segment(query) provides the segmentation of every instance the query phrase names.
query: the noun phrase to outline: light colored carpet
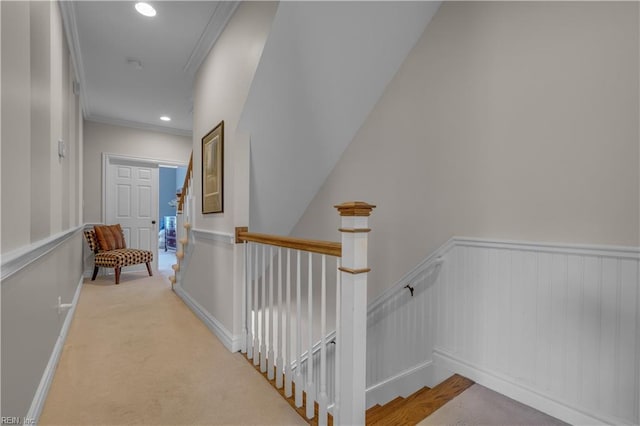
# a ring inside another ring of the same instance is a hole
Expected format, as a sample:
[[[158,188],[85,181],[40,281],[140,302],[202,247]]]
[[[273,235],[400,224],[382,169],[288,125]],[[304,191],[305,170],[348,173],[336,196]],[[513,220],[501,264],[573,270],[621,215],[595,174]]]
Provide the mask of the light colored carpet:
[[[174,293],[163,274],[148,278],[145,273],[123,273],[120,286],[113,285],[113,276],[102,277],[93,282],[85,280],[75,315],[40,421],[40,425],[104,425],[147,424],[151,425],[242,424],[302,425],[306,424],[267,382],[239,353],[231,354]]]
[[[445,425],[527,425],[531,426],[554,425],[567,425],[564,422],[518,402],[477,384],[475,384],[418,424],[422,426]]]

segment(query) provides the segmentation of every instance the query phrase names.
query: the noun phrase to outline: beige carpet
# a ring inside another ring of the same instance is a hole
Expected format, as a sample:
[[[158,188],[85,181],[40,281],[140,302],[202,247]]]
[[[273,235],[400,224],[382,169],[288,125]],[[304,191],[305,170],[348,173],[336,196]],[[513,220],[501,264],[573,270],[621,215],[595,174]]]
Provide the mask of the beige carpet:
[[[438,410],[417,425],[422,426],[445,425],[489,425],[493,426],[504,425],[554,426],[567,424],[557,419],[477,384],[476,383],[460,395],[443,406]]]
[[[175,294],[164,276],[147,277],[145,273],[123,273],[120,285],[114,286],[112,276],[99,278],[93,282],[85,280],[75,315],[40,421],[40,425],[107,425],[142,424],[156,425],[203,424],[273,424],[306,424],[240,354],[231,354]]]

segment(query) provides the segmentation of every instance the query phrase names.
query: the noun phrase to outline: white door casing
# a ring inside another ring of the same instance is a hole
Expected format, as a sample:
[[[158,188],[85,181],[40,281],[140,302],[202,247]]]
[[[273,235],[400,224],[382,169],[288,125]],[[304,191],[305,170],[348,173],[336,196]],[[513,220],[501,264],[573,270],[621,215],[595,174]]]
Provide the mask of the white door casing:
[[[152,160],[103,154],[103,222],[107,224],[120,224],[123,230],[128,247],[149,250],[154,253],[153,270],[157,270],[158,236],[158,226],[157,222],[159,175],[158,163]],[[128,267],[129,270],[145,270],[144,264]]]

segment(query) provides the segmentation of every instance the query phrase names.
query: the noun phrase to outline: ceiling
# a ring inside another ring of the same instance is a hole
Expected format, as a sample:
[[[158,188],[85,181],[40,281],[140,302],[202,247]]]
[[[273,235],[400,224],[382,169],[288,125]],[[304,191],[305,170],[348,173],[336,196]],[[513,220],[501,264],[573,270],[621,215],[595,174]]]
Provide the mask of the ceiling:
[[[145,17],[134,10],[135,1],[75,1],[71,2],[59,2],[79,85],[85,119],[119,125],[142,128],[183,135],[191,135],[193,102],[192,89],[197,70],[237,7],[238,2],[192,1],[161,1],[149,2],[157,11],[156,17]],[[171,121],[166,122],[159,120],[162,115],[170,116]]]

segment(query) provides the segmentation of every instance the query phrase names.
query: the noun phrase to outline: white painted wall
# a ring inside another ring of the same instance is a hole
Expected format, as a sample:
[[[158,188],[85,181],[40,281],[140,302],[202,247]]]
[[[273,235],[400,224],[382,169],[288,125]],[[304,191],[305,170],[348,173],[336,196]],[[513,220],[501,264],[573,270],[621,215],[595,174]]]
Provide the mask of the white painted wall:
[[[29,167],[31,147],[31,101],[30,26],[29,3],[17,2],[3,2],[1,6],[3,11],[1,28],[2,34],[2,135],[1,154],[2,192],[3,200],[11,200],[11,202],[2,202],[1,246],[4,253],[30,243],[31,211],[31,201],[28,189],[31,184],[31,168]]]
[[[241,119],[241,129],[251,134],[251,231],[288,235],[379,98],[384,88],[394,75],[439,6],[440,2],[388,2],[281,2],[275,18]]]
[[[249,136],[237,130],[239,119],[266,39],[277,7],[277,3],[265,2],[242,2],[197,73],[194,94],[193,155],[195,208],[194,229],[216,234],[233,234],[236,226],[246,226],[248,222],[249,184]],[[182,277],[182,287],[189,296],[207,310],[209,314],[234,336],[241,334],[242,262],[242,247],[219,242],[205,238],[196,238],[187,269]],[[201,138],[224,119],[224,213],[203,215],[201,201]]]
[[[84,191],[84,219],[86,223],[100,223],[102,211],[102,153],[116,154],[133,157],[148,158],[177,162],[188,163],[191,152],[191,138],[181,136],[87,121],[84,125],[83,169]]]
[[[2,297],[2,400],[1,411],[3,416],[26,416],[31,406],[43,376],[47,373],[46,368],[61,330],[67,311],[57,312],[58,296],[62,298],[62,303],[71,303],[75,292],[82,278],[82,260],[83,238],[79,229],[52,251],[3,281],[1,285]]]
[[[573,246],[520,242],[516,243],[462,238],[455,238],[437,250],[432,258],[442,257],[443,263],[437,267],[427,261],[398,282],[392,292],[368,314],[367,375],[369,405],[383,403],[399,395],[408,395],[425,385],[434,386],[455,372],[572,424],[639,424],[640,325],[639,248],[628,249],[609,246]],[[415,289],[413,297],[403,286],[409,284]]]
[[[639,187],[639,52],[638,3],[606,2],[529,3],[513,2],[448,2],[443,4],[293,231],[298,236],[338,240],[333,205],[346,200],[362,200],[378,205],[371,218],[369,298],[375,297],[453,235],[538,241],[637,246],[640,242]]]
[[[57,4],[53,2],[1,2],[0,6],[2,18],[1,32],[2,46],[2,147],[2,220],[1,227],[2,281],[1,285],[2,339],[1,351],[2,392],[2,416],[25,416],[31,406],[60,335],[65,313],[59,314],[57,308],[58,296],[66,303],[71,302],[82,275],[82,240],[78,225],[82,222],[80,197],[70,195],[82,193],[82,179],[72,179],[81,172],[82,129],[79,101],[70,89],[73,77]],[[58,158],[57,143],[60,138],[67,144],[67,157]],[[43,255],[40,249],[45,246],[50,249]],[[57,242],[49,247],[51,241]]]

